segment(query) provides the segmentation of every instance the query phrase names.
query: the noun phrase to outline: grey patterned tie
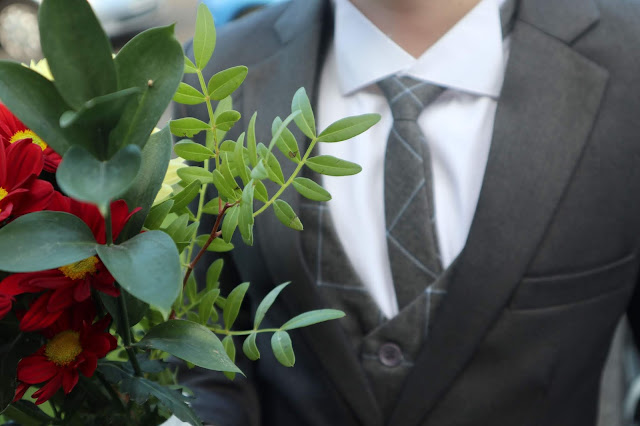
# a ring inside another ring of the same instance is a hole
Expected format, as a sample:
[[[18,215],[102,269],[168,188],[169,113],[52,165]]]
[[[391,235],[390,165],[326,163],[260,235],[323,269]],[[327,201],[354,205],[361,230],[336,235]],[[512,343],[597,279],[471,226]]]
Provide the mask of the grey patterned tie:
[[[389,102],[394,121],[388,140],[385,157],[384,186],[385,213],[387,233],[387,241],[392,275],[398,303],[400,309],[404,308],[423,292],[442,272],[442,268],[435,229],[435,217],[433,197],[433,182],[430,153],[423,134],[417,123],[417,119],[423,109],[443,92],[444,88],[407,77],[391,76],[377,83]]]

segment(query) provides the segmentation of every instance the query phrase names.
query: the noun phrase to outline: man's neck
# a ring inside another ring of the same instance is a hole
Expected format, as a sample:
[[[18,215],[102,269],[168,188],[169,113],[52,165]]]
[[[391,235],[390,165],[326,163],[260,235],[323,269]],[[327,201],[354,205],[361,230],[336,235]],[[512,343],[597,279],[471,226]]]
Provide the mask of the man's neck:
[[[397,44],[414,57],[418,57],[436,42],[482,0],[350,0],[366,17]]]

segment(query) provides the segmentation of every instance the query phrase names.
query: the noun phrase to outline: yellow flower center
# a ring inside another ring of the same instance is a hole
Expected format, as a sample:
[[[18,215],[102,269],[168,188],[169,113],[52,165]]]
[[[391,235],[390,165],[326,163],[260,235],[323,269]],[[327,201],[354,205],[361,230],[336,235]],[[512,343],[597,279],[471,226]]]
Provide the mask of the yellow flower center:
[[[86,275],[95,273],[97,270],[97,266],[96,266],[99,261],[96,256],[93,256],[74,263],[58,268],[64,275],[73,280],[77,280],[85,278]]]
[[[66,330],[54,336],[46,345],[45,350],[45,354],[48,359],[59,366],[68,366],[82,351],[82,347],[79,340],[79,333],[71,330]]]
[[[41,147],[44,152],[48,145],[38,136],[34,132],[30,130],[25,130],[23,131],[19,131],[15,133],[12,137],[9,142],[12,143],[25,139],[31,139],[33,143]]]
[[[0,201],[8,195],[8,191],[5,189],[1,187],[0,188]]]

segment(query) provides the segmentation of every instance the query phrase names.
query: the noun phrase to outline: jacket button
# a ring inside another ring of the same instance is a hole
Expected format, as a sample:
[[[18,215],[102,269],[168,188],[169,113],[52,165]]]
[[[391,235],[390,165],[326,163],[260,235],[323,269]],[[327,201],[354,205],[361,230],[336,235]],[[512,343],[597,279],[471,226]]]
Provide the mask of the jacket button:
[[[399,346],[394,343],[388,342],[381,345],[378,352],[378,356],[380,363],[388,367],[397,367],[402,363],[403,359],[403,355],[401,350]]]

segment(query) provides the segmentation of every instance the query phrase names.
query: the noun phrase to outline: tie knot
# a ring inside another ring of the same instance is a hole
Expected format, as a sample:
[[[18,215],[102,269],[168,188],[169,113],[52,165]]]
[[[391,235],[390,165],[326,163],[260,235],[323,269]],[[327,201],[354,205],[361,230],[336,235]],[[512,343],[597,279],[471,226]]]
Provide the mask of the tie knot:
[[[445,89],[441,86],[407,77],[390,76],[377,83],[384,94],[390,106],[394,120],[411,120],[415,121],[425,107],[436,99]]]

